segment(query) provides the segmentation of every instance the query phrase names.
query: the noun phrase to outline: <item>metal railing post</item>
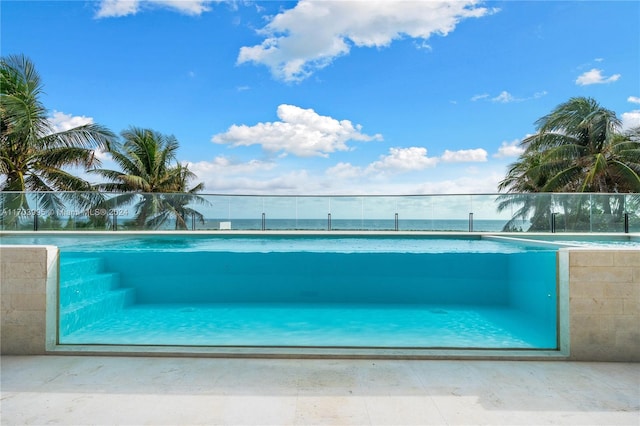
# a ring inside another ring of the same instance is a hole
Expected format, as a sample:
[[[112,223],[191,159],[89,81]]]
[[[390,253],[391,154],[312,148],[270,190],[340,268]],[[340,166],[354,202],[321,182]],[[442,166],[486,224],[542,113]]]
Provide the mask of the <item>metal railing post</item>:
[[[551,218],[551,233],[555,233],[556,231],[556,217],[557,213],[552,213]]]
[[[626,213],[624,215],[624,233],[629,233],[629,215],[630,214]]]
[[[34,216],[34,220],[33,229],[34,231],[38,231],[38,213],[39,212],[35,211]]]
[[[469,213],[469,232],[473,232],[473,213]]]
[[[398,213],[395,213],[395,231],[398,231],[399,229],[399,217]]]
[[[262,231],[265,231],[266,229],[266,214],[264,213],[262,213],[261,227]]]
[[[328,213],[328,219],[327,226],[327,230],[330,231],[332,230],[331,215],[331,213]]]

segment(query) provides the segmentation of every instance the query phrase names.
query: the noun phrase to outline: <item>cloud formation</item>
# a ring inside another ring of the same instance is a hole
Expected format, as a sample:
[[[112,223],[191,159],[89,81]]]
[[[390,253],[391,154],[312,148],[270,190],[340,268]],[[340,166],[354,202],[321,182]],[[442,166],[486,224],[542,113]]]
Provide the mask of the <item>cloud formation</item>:
[[[520,102],[527,101],[533,99],[538,99],[542,97],[547,95],[547,91],[536,92],[531,96],[523,98],[519,98],[514,96],[507,91],[502,91],[498,96],[492,97],[487,93],[475,95],[469,99],[473,102],[481,100],[487,100],[496,103],[505,103]]]
[[[499,95],[491,99],[494,102],[503,103],[507,103],[512,102],[516,100],[510,93],[506,91],[502,91]]]
[[[366,169],[366,174],[381,172],[390,172],[394,173],[412,171],[422,170],[426,168],[433,167],[438,163],[438,158],[427,157],[427,149],[423,147],[411,147],[407,148],[389,148],[389,155],[381,156],[379,160],[372,163]]]
[[[54,133],[70,130],[70,129],[81,126],[94,123],[93,118],[84,116],[75,116],[54,110],[52,116],[48,118],[49,123]]]
[[[471,97],[471,102],[482,101],[480,100],[490,101],[495,103],[506,104],[513,102],[521,102],[528,101],[532,99],[539,99],[542,97],[547,95],[547,91],[545,90],[537,92],[530,96],[525,98],[518,98],[514,96],[510,93],[504,90],[498,95],[493,97],[487,93],[478,94]]]
[[[170,9],[186,15],[199,15],[210,10],[210,3],[217,2],[224,0],[101,0],[99,2],[98,9],[95,16],[98,18],[121,17],[135,14],[145,9],[156,8],[161,7]]]
[[[602,84],[611,83],[616,81],[622,76],[619,74],[615,74],[606,78],[602,73],[603,71],[599,69],[594,68],[582,74],[576,79],[575,83],[578,85],[583,86],[595,84]]]
[[[364,167],[355,166],[350,163],[346,163],[342,162],[333,167],[327,169],[326,174],[344,179],[363,177],[378,177],[384,175],[391,175],[419,171],[434,167],[439,163],[487,162],[487,152],[483,149],[474,149],[453,151],[445,150],[444,154],[440,157],[428,157],[426,147],[418,147],[398,148],[390,148],[388,155],[381,155],[379,160],[375,161]]]
[[[503,141],[497,153],[492,156],[495,158],[501,158],[516,157],[524,153],[525,149],[520,146],[520,140],[516,140],[509,142]]]
[[[640,104],[640,97],[633,96],[629,96],[627,100],[627,101],[632,103],[636,103]]]
[[[455,151],[445,150],[441,158],[442,161],[447,163],[470,162],[483,162],[487,161],[487,151],[481,148],[476,149],[461,150]]]
[[[346,143],[350,141],[363,141],[382,140],[382,136],[378,134],[372,136],[362,133],[360,125],[354,125],[348,120],[338,120],[334,118],[320,115],[312,109],[304,109],[293,105],[281,104],[277,110],[277,116],[281,121],[261,123],[252,126],[242,125],[233,125],[225,132],[213,136],[212,142],[219,144],[228,144],[235,147],[242,146],[260,145],[266,151],[272,153],[282,152],[291,154],[301,157],[311,157],[316,156],[327,157],[329,153],[337,151],[347,151],[351,149]]]
[[[622,121],[622,130],[628,130],[634,128],[640,127],[640,110],[631,110],[633,111],[626,112],[621,115]]]
[[[218,156],[212,160],[214,161],[202,161],[194,163],[191,162],[187,162],[188,168],[198,175],[222,174],[229,175],[243,175],[254,174],[258,172],[271,170],[276,167],[276,164],[272,162],[267,162],[253,159],[247,162],[234,161],[224,156]]]
[[[455,29],[456,25],[464,19],[481,17],[496,11],[478,6],[476,0],[447,1],[421,1],[411,2],[385,1],[320,1],[300,0],[296,6],[277,15],[258,33],[265,37],[260,45],[241,47],[237,60],[237,64],[250,63],[266,65],[276,79],[290,82],[301,81],[330,64],[336,57],[347,55],[353,47],[386,47],[396,40],[406,37],[425,41],[435,34],[445,36]]]

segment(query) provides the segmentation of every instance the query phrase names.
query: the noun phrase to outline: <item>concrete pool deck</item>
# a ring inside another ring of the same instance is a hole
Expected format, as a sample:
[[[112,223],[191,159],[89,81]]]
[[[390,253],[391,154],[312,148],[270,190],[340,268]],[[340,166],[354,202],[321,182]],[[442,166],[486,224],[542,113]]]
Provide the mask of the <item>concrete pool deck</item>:
[[[511,425],[525,424],[600,425],[638,425],[640,421],[640,364],[551,361],[513,361],[274,359],[60,356],[5,356],[1,357],[1,424],[62,424],[66,425],[107,424],[307,425],[313,424],[362,425],[450,425],[473,424]]]

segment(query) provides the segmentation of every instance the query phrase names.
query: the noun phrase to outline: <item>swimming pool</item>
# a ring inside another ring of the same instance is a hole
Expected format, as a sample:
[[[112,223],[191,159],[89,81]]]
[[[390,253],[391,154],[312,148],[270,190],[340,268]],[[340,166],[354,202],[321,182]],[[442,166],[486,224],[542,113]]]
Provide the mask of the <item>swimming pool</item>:
[[[324,234],[320,235],[212,235],[45,236],[38,243],[56,244],[61,248],[58,343],[62,345],[128,345],[234,347],[401,348],[542,349],[558,348],[557,322],[556,250],[548,247],[478,238]]]

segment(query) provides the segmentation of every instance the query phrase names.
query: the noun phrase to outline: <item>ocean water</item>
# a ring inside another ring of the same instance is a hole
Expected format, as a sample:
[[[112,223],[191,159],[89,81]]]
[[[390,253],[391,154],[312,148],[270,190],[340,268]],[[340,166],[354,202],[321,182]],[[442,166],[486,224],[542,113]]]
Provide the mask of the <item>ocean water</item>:
[[[61,344],[68,344],[321,347],[552,349],[556,347],[557,304],[555,251],[475,239],[392,238],[370,237],[346,238],[316,237],[294,238],[281,236],[248,238],[163,238],[122,240],[117,244],[76,245],[63,249],[61,265]],[[101,277],[109,280],[107,287]]]
[[[208,219],[203,223],[191,223],[197,230],[213,230],[220,229],[220,222],[231,222],[232,229],[239,230],[259,230],[263,229],[270,230],[346,230],[373,231],[396,230],[396,221],[392,219],[331,219],[327,218],[318,219],[277,219],[265,218],[264,223],[261,218],[251,219]],[[470,230],[470,224],[468,219],[398,219],[397,224],[397,230],[404,231],[460,231],[465,232]],[[500,232],[508,220],[481,220],[477,219],[472,222],[473,231],[480,232]]]

